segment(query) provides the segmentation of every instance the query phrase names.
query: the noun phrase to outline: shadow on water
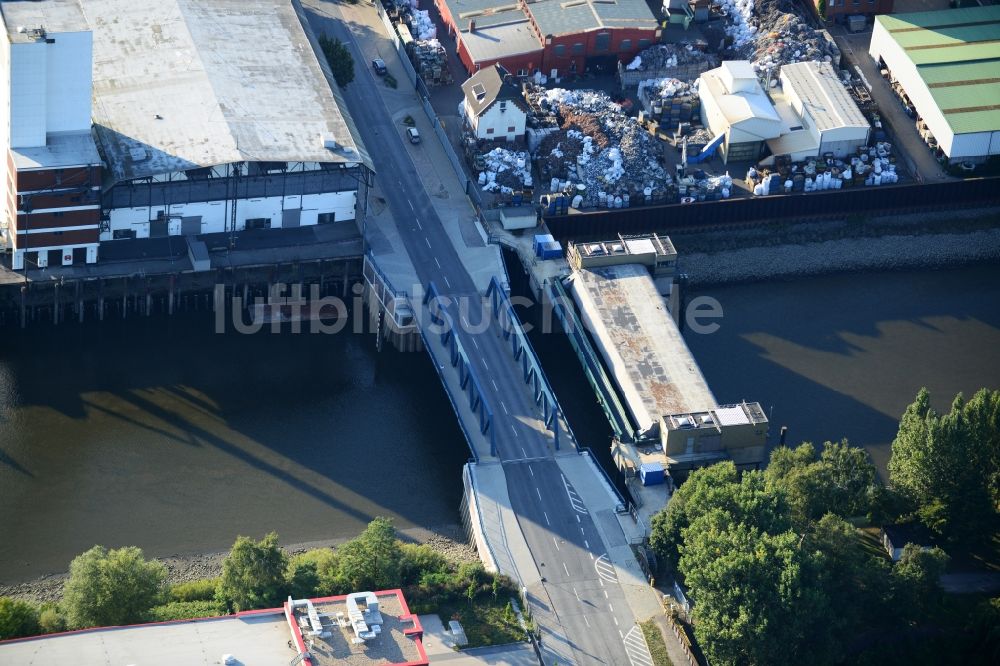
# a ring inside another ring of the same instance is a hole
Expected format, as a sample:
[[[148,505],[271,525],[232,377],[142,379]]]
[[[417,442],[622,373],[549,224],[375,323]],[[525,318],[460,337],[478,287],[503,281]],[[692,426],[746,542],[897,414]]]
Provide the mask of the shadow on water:
[[[154,555],[222,550],[239,534],[261,534],[274,528],[288,542],[353,536],[375,515],[392,515],[399,527],[457,524],[461,490],[460,470],[468,450],[426,353],[376,352],[370,334],[214,334],[212,314],[195,314],[33,328],[26,332],[7,330],[0,356],[0,510],[0,533],[16,537],[0,540],[0,580],[17,580],[64,568],[74,555],[96,543],[112,546],[135,543]]]
[[[722,402],[757,400],[772,413],[772,436],[782,424],[789,426],[789,443],[847,438],[855,445],[865,446],[884,475],[899,418],[921,386],[929,387],[936,409],[946,409],[958,391],[970,395],[981,386],[1000,387],[1000,266],[980,266],[942,271],[835,275],[784,282],[747,284],[695,290],[687,296],[707,295],[719,300],[725,313],[719,331],[705,336],[685,330],[685,338],[716,397]]]

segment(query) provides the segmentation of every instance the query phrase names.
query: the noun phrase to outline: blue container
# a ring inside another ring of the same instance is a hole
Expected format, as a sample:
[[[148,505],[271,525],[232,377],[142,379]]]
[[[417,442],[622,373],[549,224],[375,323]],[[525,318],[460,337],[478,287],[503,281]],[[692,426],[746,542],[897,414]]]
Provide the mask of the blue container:
[[[645,463],[640,466],[639,473],[641,481],[644,486],[663,484],[665,481],[665,472],[662,463],[655,462],[653,463]]]
[[[554,241],[554,237],[550,234],[536,234],[533,238],[533,252],[536,257],[540,257],[543,245]]]
[[[555,241],[545,243],[541,248],[539,255],[541,259],[545,260],[549,259],[560,258],[563,253],[562,247],[560,243]]]

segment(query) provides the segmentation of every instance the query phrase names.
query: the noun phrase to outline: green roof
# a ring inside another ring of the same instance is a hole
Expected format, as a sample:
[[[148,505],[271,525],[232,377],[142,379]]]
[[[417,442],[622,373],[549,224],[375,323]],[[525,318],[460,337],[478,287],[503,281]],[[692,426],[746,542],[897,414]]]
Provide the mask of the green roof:
[[[993,6],[888,15],[880,15],[875,18],[911,59],[955,134],[1000,130],[1000,6]]]

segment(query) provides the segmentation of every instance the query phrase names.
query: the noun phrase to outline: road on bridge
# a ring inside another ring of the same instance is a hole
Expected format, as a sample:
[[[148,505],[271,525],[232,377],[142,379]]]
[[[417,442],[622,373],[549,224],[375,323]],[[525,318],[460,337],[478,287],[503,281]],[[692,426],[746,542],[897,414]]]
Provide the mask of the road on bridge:
[[[435,283],[441,294],[453,301],[447,308],[454,321],[463,321],[456,333],[470,355],[493,413],[498,456],[504,466],[511,504],[543,581],[527,584],[533,614],[542,632],[545,663],[651,665],[651,659],[590,513],[563,476],[555,460],[551,434],[541,424],[539,412],[495,321],[479,333],[469,331],[491,313],[464,267],[432,203],[408,151],[422,149],[403,142],[403,126],[395,124],[381,91],[385,87],[365,64],[377,55],[376,45],[356,37],[362,28],[336,20],[351,9],[321,0],[308,0],[309,18],[315,30],[337,37],[349,47],[356,62],[355,79],[342,93],[376,168],[376,177],[422,284]],[[469,300],[468,316],[461,313],[455,303],[463,297]],[[408,106],[419,105],[415,92]],[[359,8],[351,16],[352,21],[360,11],[375,12]],[[423,141],[438,141],[433,133]],[[563,436],[564,448],[572,445]]]

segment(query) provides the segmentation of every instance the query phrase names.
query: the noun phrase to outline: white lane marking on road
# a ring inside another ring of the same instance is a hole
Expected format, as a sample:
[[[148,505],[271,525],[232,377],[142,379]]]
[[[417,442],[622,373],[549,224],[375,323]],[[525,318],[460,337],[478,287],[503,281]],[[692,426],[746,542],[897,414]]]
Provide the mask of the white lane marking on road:
[[[487,371],[489,371],[489,367],[485,359],[485,358],[482,359],[482,363],[484,367]]]
[[[584,542],[586,548],[589,550],[590,546],[589,547],[589,543],[586,539]],[[593,559],[593,555],[591,552],[591,556]]]
[[[619,624],[617,617],[613,617],[614,622],[617,627]]]
[[[543,515],[547,524],[547,525],[551,525],[551,524],[548,517],[546,512],[543,511]]]
[[[578,601],[581,601],[579,594],[576,588],[574,586],[573,588],[574,594]]]
[[[434,256],[434,260],[439,270],[440,269],[443,268],[442,267],[438,258]]]
[[[583,535],[587,534],[586,533],[583,527],[580,527],[581,534]]]
[[[564,571],[565,571],[567,576],[569,576],[569,573],[568,568],[565,562],[563,562]]]
[[[579,524],[580,522],[581,524],[581,520],[578,514],[576,517],[576,518]]]
[[[524,447],[521,447],[522,453],[526,459],[528,456]]]
[[[447,276],[444,276],[444,280],[446,284],[449,288],[451,288],[450,281]]]
[[[415,211],[412,201],[408,200],[407,201],[407,202],[412,211],[416,212]]]
[[[499,389],[495,379],[491,378],[491,381],[496,391],[499,392]]]
[[[504,402],[502,401],[500,401],[500,403],[505,413],[509,415],[509,412]]]
[[[511,429],[515,436],[515,437],[519,437],[519,435],[513,424],[510,424]]]
[[[426,236],[425,238],[425,242],[428,248],[431,249],[431,245],[429,240]]]
[[[620,629],[619,628],[619,633],[620,637],[624,639],[624,635]]]
[[[627,656],[632,666],[653,666],[653,661],[651,656],[643,634],[638,626],[634,626],[622,637]]]
[[[556,537],[553,537],[553,540],[558,551],[562,549],[559,546],[558,541]]]
[[[607,598],[605,599],[609,598],[609,596],[607,590],[604,590],[604,596]]]
[[[540,495],[540,491],[536,486],[536,494],[537,494],[540,501],[542,500],[541,493]]]
[[[599,580],[599,582],[602,587],[604,586],[604,582],[603,580]]]
[[[614,609],[612,604],[609,603],[609,608],[611,613],[614,613]]]
[[[613,565],[608,558],[607,554],[604,554],[595,560],[595,569],[601,579],[605,580],[612,583],[617,583],[618,581],[617,573]]]
[[[588,511],[585,504],[579,495],[570,485],[564,475],[561,475],[562,481],[568,498],[573,509],[577,512],[583,514],[587,514]]]
[[[477,342],[475,337],[473,337],[472,340],[473,344],[476,348],[478,351],[479,347],[478,342]]]
[[[589,621],[585,615],[584,614],[583,618],[588,628],[590,627],[590,625]]]
[[[415,219],[418,229],[423,230],[422,226],[419,220],[420,219]]]
[[[530,473],[533,478],[534,476],[533,469],[532,469],[529,464],[528,468]]]

